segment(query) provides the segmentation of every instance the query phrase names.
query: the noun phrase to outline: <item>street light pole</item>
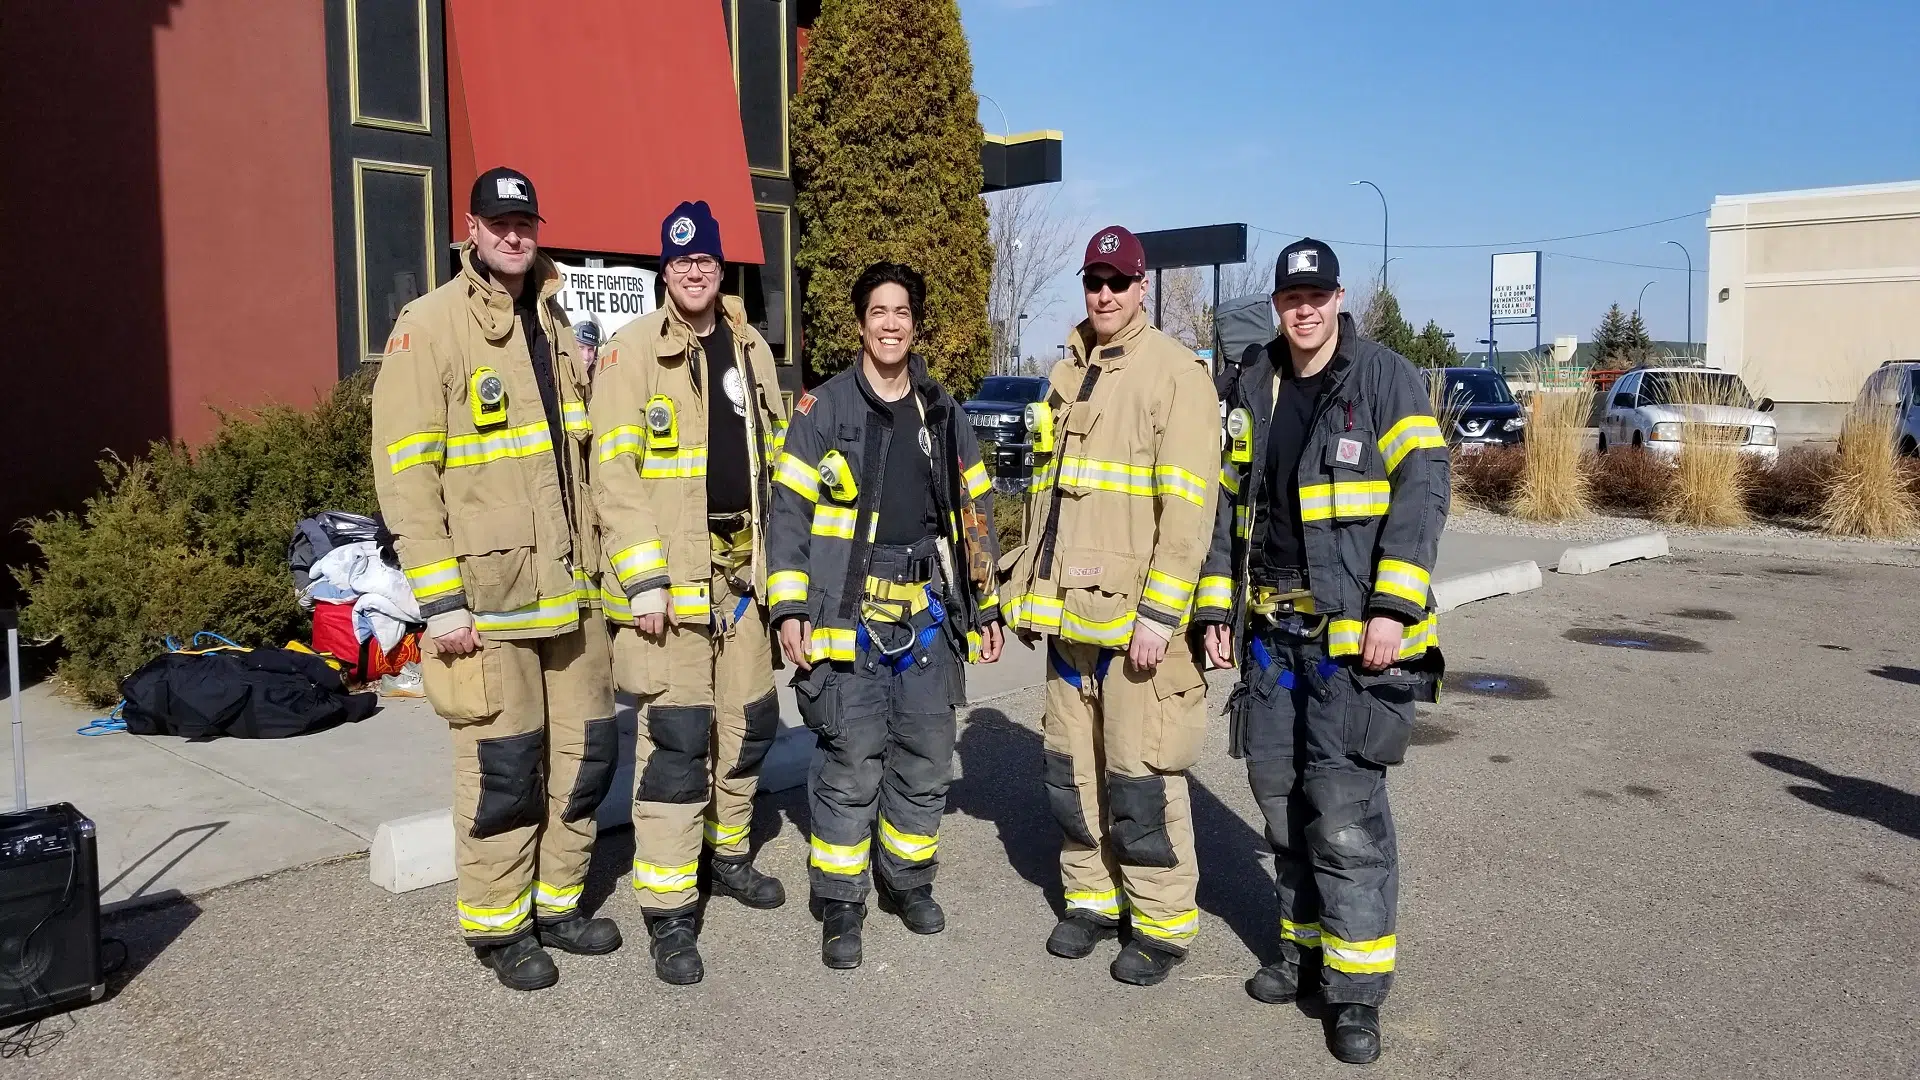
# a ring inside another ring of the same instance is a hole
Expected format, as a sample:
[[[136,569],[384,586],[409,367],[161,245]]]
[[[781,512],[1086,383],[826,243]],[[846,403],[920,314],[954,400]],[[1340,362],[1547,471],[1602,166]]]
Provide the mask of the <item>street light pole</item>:
[[[1646,289],[1656,282],[1650,281],[1643,285],[1639,293],[1636,303],[1635,312],[1636,316],[1640,314]]]
[[[1380,286],[1383,290],[1386,286],[1386,275],[1388,260],[1389,217],[1388,206],[1384,194],[1377,184],[1367,180],[1357,180],[1350,182],[1350,186],[1356,186],[1363,185],[1371,187],[1379,197],[1382,204],[1383,216],[1382,245],[1382,266],[1380,278]]]
[[[1022,351],[1022,342],[1024,330],[1024,323],[1030,316],[1025,313],[1021,313],[1016,320],[1011,374],[1020,374]]]
[[[1690,357],[1694,343],[1692,339],[1692,269],[1690,253],[1683,243],[1670,240],[1665,243],[1680,248],[1686,257],[1687,267],[1686,290],[1687,324],[1687,344]]]

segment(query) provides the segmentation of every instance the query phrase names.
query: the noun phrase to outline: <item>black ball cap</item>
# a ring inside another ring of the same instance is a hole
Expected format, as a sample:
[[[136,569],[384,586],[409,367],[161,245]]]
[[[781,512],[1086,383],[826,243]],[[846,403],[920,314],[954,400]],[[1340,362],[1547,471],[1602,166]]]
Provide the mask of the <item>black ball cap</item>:
[[[1277,260],[1274,290],[1276,294],[1295,288],[1308,288],[1332,291],[1339,288],[1339,263],[1331,247],[1326,243],[1310,238],[1303,238],[1285,247]]]
[[[470,196],[469,211],[476,216],[486,218],[500,217],[512,213],[525,213],[544,221],[538,211],[537,196],[531,180],[524,174],[514,169],[502,166],[488,170],[476,178]]]

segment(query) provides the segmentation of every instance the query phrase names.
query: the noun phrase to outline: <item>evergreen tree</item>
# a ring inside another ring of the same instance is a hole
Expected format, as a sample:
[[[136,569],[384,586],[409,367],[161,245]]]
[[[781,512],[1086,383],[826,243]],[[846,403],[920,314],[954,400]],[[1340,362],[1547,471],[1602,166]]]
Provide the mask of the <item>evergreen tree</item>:
[[[1627,321],[1626,334],[1625,357],[1632,366],[1642,366],[1654,364],[1657,360],[1656,349],[1640,313],[1636,310]]]
[[[1592,340],[1597,367],[1606,368],[1631,366],[1632,362],[1632,336],[1630,321],[1617,303],[1611,305],[1600,324],[1593,333]]]
[[[1457,366],[1461,363],[1460,353],[1434,320],[1430,319],[1418,336],[1413,338],[1408,349],[1402,354],[1418,366],[1429,368]]]
[[[1390,288],[1382,285],[1375,291],[1359,321],[1361,336],[1405,356],[1413,346],[1415,334],[1411,325],[1403,316],[1398,300]]]
[[[915,344],[937,378],[963,399],[987,368],[992,339],[986,313],[991,257],[979,159],[981,139],[969,52],[956,0],[837,0],[822,5],[809,38],[805,79],[792,109],[794,166],[801,237],[794,261],[804,280],[803,325],[810,366],[822,376],[847,366],[858,354],[858,333],[850,302],[851,285],[864,267],[881,258],[906,263],[928,278],[926,317]]]

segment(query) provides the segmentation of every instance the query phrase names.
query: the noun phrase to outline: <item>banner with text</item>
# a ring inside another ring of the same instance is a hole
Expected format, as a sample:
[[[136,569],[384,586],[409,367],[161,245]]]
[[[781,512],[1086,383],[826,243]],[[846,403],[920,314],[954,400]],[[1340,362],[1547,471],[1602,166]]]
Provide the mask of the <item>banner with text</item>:
[[[653,310],[656,274],[652,271],[626,266],[596,267],[556,264],[565,282],[558,297],[572,325],[591,321],[599,326],[603,343],[628,322]]]

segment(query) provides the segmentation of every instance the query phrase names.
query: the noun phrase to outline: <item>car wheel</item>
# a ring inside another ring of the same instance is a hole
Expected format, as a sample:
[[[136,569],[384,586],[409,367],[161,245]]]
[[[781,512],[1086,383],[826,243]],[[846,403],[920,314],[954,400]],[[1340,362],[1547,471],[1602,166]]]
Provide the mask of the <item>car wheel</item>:
[[[1909,437],[1903,441],[1901,448],[1901,452],[1903,456],[1912,457],[1920,457],[1920,445],[1913,437]]]
[[[1636,449],[1643,449],[1643,444],[1642,435],[1636,431],[1632,439],[1632,446]]]
[[[1605,454],[1608,450],[1609,446],[1606,436],[1604,432],[1598,435],[1597,450],[1598,454]]]

